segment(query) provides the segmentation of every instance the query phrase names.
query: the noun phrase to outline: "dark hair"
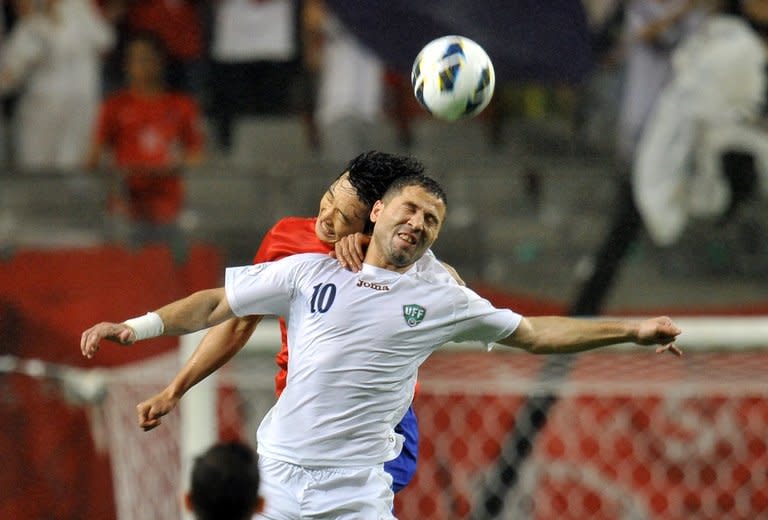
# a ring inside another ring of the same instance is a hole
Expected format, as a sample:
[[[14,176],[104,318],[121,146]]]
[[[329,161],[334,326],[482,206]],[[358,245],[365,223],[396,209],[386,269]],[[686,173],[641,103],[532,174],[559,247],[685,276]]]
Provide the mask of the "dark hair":
[[[382,199],[388,199],[399,193],[408,186],[418,186],[439,199],[447,206],[447,197],[442,187],[437,181],[432,178],[422,174],[410,175],[395,179],[382,197]]]
[[[199,520],[246,520],[252,515],[258,503],[259,474],[256,455],[248,445],[240,442],[217,443],[194,460],[191,477],[190,499],[196,516]]]
[[[349,172],[349,181],[355,190],[359,199],[370,209],[376,201],[381,199],[394,180],[405,176],[422,175],[425,169],[423,164],[416,159],[408,156],[399,155],[376,151],[369,151],[359,155],[350,161],[340,176]],[[369,233],[374,225],[367,219],[364,228],[364,232]]]
[[[419,161],[411,157],[375,151],[368,151],[357,156],[348,163],[345,172],[349,172],[349,182],[355,189],[360,200],[370,207],[382,197],[394,180],[404,176],[424,174],[424,165]]]

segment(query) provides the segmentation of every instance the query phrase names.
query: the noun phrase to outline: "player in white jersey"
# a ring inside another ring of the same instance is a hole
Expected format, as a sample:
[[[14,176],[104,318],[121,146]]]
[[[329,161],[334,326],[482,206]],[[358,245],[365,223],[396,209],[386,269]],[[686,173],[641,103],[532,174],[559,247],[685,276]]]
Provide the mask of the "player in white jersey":
[[[260,425],[258,434],[262,488],[267,507],[261,519],[315,518],[392,519],[393,493],[382,463],[396,456],[401,443],[393,428],[410,401],[418,367],[436,349],[448,341],[477,340],[488,343],[495,342],[537,353],[571,353],[623,342],[661,345],[657,350],[680,354],[673,342],[680,331],[666,316],[642,321],[606,321],[548,317],[525,318],[507,309],[497,309],[467,288],[441,279],[448,275],[411,269],[437,237],[446,213],[446,197],[439,185],[425,176],[399,178],[370,213],[375,226],[362,271],[353,274],[325,255],[301,254],[275,262],[227,269],[225,287],[198,292],[147,315],[120,323],[100,323],[84,332],[80,343],[84,356],[93,356],[102,338],[127,343],[159,335],[177,335],[208,327],[236,315],[273,314],[287,316],[291,349],[286,389]],[[138,406],[139,425],[147,431],[159,425],[164,411],[146,403]]]
[[[496,309],[474,293],[429,271],[400,273],[365,263],[361,272],[351,275],[327,255],[301,254],[282,261],[226,270],[226,287],[228,303],[235,315],[278,314],[289,316],[288,339],[291,348],[286,389],[260,426],[258,439],[260,454],[302,466],[365,466],[382,463],[399,454],[401,441],[393,430],[411,401],[418,367],[433,350],[449,341],[475,339],[490,342],[506,337],[515,329],[521,317],[507,309]],[[360,312],[370,306],[374,312]]]

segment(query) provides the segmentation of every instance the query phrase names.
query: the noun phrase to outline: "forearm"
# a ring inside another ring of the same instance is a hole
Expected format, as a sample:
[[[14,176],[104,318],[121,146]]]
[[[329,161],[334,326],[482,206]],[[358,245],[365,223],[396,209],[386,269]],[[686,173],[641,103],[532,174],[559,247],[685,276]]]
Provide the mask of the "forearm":
[[[121,323],[101,322],[82,332],[80,343],[82,354],[91,359],[99,349],[99,345],[102,340],[109,340],[124,344],[130,344],[135,342],[160,336],[177,336],[214,326],[234,316],[227,300],[224,288],[201,291],[167,305],[154,312],[150,312],[142,316],[129,319]]]
[[[615,321],[580,319],[561,317],[531,317],[523,320],[516,331],[500,343],[510,346],[521,348],[535,354],[555,354],[574,353],[626,342],[636,342],[638,338],[638,323],[630,321]]]
[[[175,336],[186,334],[214,326],[234,316],[228,304],[223,288],[199,291],[187,297],[167,305],[155,311],[163,321],[164,329],[164,335]]]
[[[196,349],[173,380],[166,389],[170,397],[179,399],[192,387],[220,368],[242,349],[261,320],[262,316],[248,316],[250,317],[231,319],[209,330]]]

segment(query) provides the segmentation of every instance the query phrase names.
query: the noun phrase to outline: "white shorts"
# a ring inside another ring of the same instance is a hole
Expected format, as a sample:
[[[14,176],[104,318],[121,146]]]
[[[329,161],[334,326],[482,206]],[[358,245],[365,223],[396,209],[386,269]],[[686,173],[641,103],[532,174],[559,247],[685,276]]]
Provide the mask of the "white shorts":
[[[259,455],[260,483],[259,493],[265,499],[264,511],[253,519],[274,520],[321,519],[338,520],[394,520],[393,509],[394,494],[391,488],[393,478],[383,470],[383,465],[357,468],[336,467],[322,468],[307,468]]]

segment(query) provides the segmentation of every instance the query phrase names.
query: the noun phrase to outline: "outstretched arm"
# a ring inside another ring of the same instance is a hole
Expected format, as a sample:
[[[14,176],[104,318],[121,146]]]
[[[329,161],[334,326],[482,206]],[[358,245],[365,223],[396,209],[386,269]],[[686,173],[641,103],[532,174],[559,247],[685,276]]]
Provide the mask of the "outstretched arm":
[[[669,351],[678,356],[683,355],[674,342],[681,331],[668,317],[660,317],[639,321],[624,320],[620,321],[594,320],[560,317],[524,317],[517,329],[508,337],[500,341],[501,344],[518,348],[537,354],[559,354],[579,352],[616,344],[629,342],[644,345],[658,345],[657,352]]]
[[[146,431],[153,429],[161,423],[161,418],[175,408],[184,394],[192,387],[222,366],[241,350],[246,343],[261,320],[263,316],[249,316],[242,318],[230,319],[210,329],[197,348],[171,382],[164,390],[136,406],[137,410],[139,426]]]
[[[102,322],[84,331],[81,337],[81,351],[85,357],[92,358],[99,348],[100,342],[105,339],[125,344],[130,344],[138,340],[164,335],[169,336],[177,336],[213,326],[234,316],[227,300],[224,288],[216,288],[197,292],[187,297],[167,305],[144,317],[128,320],[128,323],[116,323]]]

